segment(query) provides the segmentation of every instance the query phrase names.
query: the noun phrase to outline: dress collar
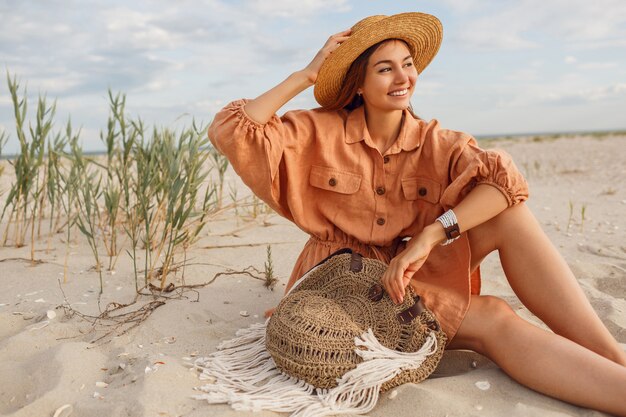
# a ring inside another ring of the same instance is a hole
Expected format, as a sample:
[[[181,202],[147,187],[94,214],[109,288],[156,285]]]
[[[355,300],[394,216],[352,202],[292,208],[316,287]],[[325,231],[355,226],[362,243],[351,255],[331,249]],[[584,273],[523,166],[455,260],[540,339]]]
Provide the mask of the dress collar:
[[[420,146],[421,134],[421,121],[415,118],[408,109],[405,108],[403,122],[397,139],[391,146],[386,153],[391,154],[399,153],[400,150],[407,151],[411,151]],[[363,141],[369,146],[374,148],[374,144],[369,134],[366,123],[364,110],[364,106],[360,106],[349,113],[346,124],[346,132],[345,141],[348,145]]]

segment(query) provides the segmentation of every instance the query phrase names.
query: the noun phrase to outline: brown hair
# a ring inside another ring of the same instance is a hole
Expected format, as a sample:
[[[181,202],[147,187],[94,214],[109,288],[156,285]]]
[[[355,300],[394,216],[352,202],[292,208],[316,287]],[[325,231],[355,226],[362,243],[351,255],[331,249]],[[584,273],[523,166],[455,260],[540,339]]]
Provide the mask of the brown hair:
[[[363,99],[357,92],[358,88],[364,84],[368,61],[372,54],[381,46],[385,43],[393,40],[402,42],[410,49],[407,43],[400,39],[392,39],[386,39],[371,46],[362,53],[353,61],[346,74],[342,83],[335,106],[329,108],[329,110],[334,110],[345,109],[349,111],[353,110],[364,104]],[[408,110],[416,117],[410,104]]]

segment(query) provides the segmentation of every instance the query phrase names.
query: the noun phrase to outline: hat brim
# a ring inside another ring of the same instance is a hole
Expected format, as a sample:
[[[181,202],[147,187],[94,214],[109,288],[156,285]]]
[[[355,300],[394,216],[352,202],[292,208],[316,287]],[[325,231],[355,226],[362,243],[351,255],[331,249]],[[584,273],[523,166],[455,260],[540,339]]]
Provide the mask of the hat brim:
[[[434,16],[428,14],[416,12],[411,12],[389,16],[371,24],[354,33],[332,53],[325,60],[318,74],[314,89],[314,95],[317,102],[323,107],[331,107],[335,106],[344,79],[351,65],[357,57],[374,44],[389,39],[400,39],[406,42],[410,49],[417,72],[420,73],[426,68],[436,55],[442,42],[443,30],[441,22]]]

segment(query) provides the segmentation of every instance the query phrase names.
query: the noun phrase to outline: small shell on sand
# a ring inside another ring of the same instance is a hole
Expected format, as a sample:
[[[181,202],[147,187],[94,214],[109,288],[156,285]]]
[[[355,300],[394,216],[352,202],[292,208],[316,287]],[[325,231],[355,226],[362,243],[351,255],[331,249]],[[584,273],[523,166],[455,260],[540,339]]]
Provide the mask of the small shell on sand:
[[[46,314],[48,318],[49,319],[51,320],[55,318],[56,316],[56,312],[53,310],[48,310]]]
[[[490,389],[490,384],[488,381],[484,380],[485,381],[477,381],[475,384],[476,387],[481,390],[485,391]]]
[[[244,317],[248,317],[249,315],[250,314],[246,311],[241,311],[239,312],[240,316]]]
[[[71,415],[73,411],[73,406],[69,404],[65,404],[57,409],[54,414],[53,417],[67,417]]]
[[[396,398],[398,394],[398,391],[396,390],[392,390],[388,397],[388,399],[392,400]]]
[[[105,382],[101,381],[99,381],[95,383],[96,387],[103,388],[109,387],[108,386],[109,384]]]

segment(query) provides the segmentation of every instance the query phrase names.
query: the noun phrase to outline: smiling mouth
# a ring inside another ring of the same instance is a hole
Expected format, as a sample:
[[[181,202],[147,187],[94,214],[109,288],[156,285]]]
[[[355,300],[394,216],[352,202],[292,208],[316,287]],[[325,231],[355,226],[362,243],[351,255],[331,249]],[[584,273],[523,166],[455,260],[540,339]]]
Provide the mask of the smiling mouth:
[[[399,97],[407,95],[409,90],[407,89],[401,89],[403,90],[398,90],[388,93],[388,95]]]

